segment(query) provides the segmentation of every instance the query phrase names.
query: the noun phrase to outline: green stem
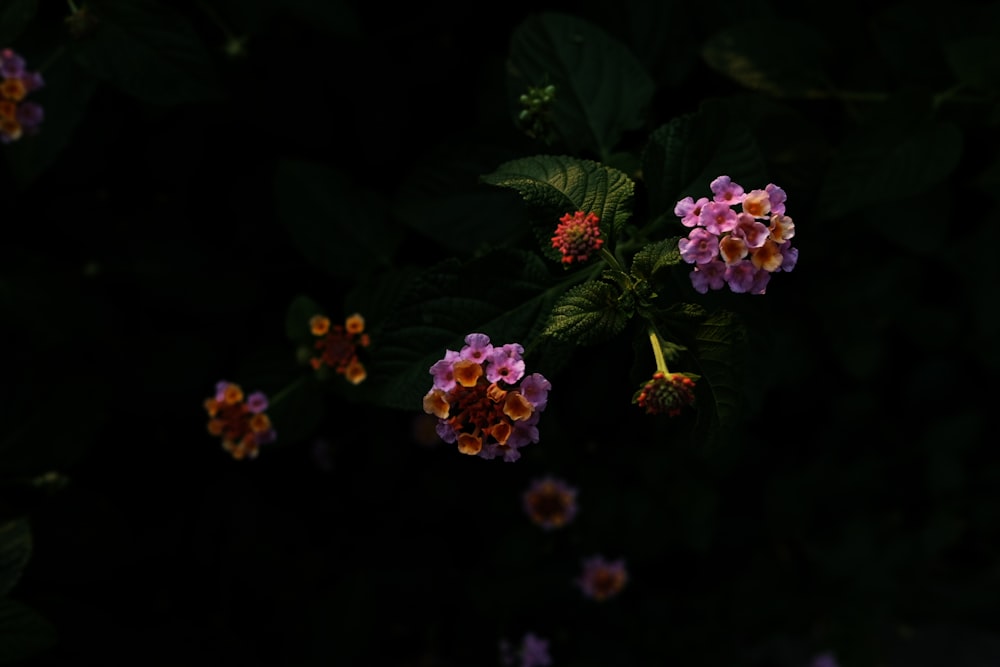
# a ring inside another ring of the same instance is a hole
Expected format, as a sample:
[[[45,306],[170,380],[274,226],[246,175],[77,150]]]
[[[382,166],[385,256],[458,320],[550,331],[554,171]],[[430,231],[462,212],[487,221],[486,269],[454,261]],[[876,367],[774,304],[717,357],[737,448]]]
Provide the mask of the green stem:
[[[306,381],[307,376],[303,375],[290,383],[279,392],[269,399],[268,404],[270,408],[279,403]]]
[[[621,264],[616,257],[605,248],[602,246],[599,250],[601,257],[616,271],[624,273],[624,271]]]
[[[656,363],[657,370],[667,374],[670,372],[667,366],[665,359],[656,329],[651,324],[648,329],[648,332]]]

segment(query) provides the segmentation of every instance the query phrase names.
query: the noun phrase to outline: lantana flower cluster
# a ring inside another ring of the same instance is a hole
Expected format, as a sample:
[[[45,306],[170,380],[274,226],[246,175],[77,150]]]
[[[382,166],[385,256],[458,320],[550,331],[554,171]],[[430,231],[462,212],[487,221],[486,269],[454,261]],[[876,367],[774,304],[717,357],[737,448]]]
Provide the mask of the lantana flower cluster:
[[[648,415],[665,414],[672,417],[679,415],[685,407],[693,405],[695,398],[695,378],[688,374],[656,371],[650,380],[645,383],[635,394],[632,402],[645,410]]]
[[[604,240],[600,237],[599,218],[594,212],[586,213],[579,211],[563,215],[553,237],[551,238],[552,246],[562,254],[561,263],[568,265],[574,262],[582,263],[588,260],[593,252],[597,252],[603,246]]]
[[[549,651],[549,640],[530,632],[524,635],[519,648],[515,649],[508,640],[502,639],[499,644],[499,660],[502,667],[547,667],[553,664]]]
[[[549,475],[532,481],[529,487],[523,494],[523,503],[524,509],[531,521],[546,531],[563,527],[572,521],[578,511],[577,500],[577,489],[572,487],[563,480]]]
[[[209,416],[207,427],[210,434],[221,437],[223,449],[230,453],[234,459],[254,458],[258,456],[260,446],[273,442],[276,438],[276,433],[266,412],[269,406],[268,397],[262,392],[258,391],[245,396],[242,387],[238,384],[222,380],[216,384],[215,395],[204,401],[204,406]]]
[[[519,448],[539,441],[537,425],[546,404],[551,383],[540,373],[525,374],[522,345],[515,343],[494,346],[487,334],[471,333],[464,338],[465,344],[459,351],[446,350],[445,356],[430,367],[429,371],[433,378],[433,386],[423,398],[423,411],[438,418],[436,432],[445,442],[456,443],[459,452],[487,459],[502,456],[505,461],[512,462],[520,458]]]
[[[582,573],[577,583],[584,595],[596,601],[604,601],[618,595],[624,588],[628,580],[628,576],[624,559],[610,560],[599,554],[583,560]]]
[[[10,48],[0,49],[0,143],[10,143],[19,139],[23,136],[36,133],[44,117],[43,107],[34,101],[25,100],[28,94],[43,87],[44,82],[40,72],[27,70],[24,58]]]
[[[702,294],[728,286],[735,293],[764,294],[772,273],[793,270],[799,251],[789,243],[796,233],[793,219],[785,214],[786,192],[771,182],[765,188],[748,191],[725,175],[720,175],[710,183],[713,198],[702,197],[696,200],[689,196],[677,202],[674,211],[684,226],[692,229],[688,236],[679,240],[680,253],[685,262],[695,265],[689,277],[695,290]]]
[[[318,370],[324,366],[331,368],[337,373],[342,375],[351,383],[357,385],[366,379],[367,371],[358,356],[358,349],[368,347],[371,343],[369,334],[364,332],[365,320],[360,314],[356,313],[346,317],[344,325],[333,325],[328,317],[321,315],[315,315],[309,321],[311,333],[317,337],[314,347],[320,353],[309,360],[313,369]]]

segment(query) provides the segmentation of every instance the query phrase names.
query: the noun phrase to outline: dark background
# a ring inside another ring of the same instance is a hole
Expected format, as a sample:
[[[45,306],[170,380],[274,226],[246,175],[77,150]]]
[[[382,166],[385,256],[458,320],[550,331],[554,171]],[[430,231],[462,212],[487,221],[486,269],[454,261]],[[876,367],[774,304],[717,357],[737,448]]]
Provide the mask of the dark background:
[[[202,403],[219,379],[270,378],[269,394],[300,372],[285,332],[285,314],[293,298],[307,292],[337,310],[353,286],[308,265],[276,217],[272,181],[278,159],[300,158],[348,168],[365,185],[390,200],[431,149],[464,133],[483,131],[532,154],[505,114],[503,64],[511,32],[531,11],[562,10],[592,19],[624,40],[632,8],[526,2],[457,11],[441,7],[350,4],[344,31],[308,19],[310,3],[250,25],[246,57],[224,57],[224,33],[212,17],[241,17],[233,2],[178,6],[211,51],[224,98],[207,103],[152,104],[105,83],[99,84],[69,142],[29,184],[3,180],[4,383],[5,433],[31,443],[33,455],[7,452],[8,481],[57,469],[61,481],[45,492],[9,482],[5,510],[29,518],[34,541],[29,562],[10,596],[48,619],[58,638],[23,664],[494,665],[497,641],[532,631],[551,640],[555,665],[804,665],[813,654],[830,649],[848,666],[987,665],[1000,661],[996,598],[1000,466],[987,438],[996,367],[995,277],[989,247],[997,206],[988,175],[996,153],[995,99],[942,112],[965,132],[962,159],[946,179],[880,209],[881,228],[860,214],[813,225],[821,180],[843,140],[870,113],[834,100],[785,99],[802,123],[764,144],[788,194],[802,256],[795,272],[775,278],[765,304],[719,301],[744,310],[755,346],[750,368],[780,368],[752,391],[744,436],[713,452],[672,435],[671,425],[637,418],[635,406],[608,397],[632,396],[630,344],[599,344],[556,378],[541,438],[516,465],[470,459],[417,435],[421,413],[389,410],[334,393],[307,436],[281,442],[254,461],[232,461],[206,431]],[[797,20],[835,35],[851,31],[868,49],[844,38],[828,61],[835,79],[920,100],[952,82],[944,59],[929,45],[900,65],[869,43],[884,20],[914,44],[935,31],[934,17],[887,18],[858,3],[838,4],[836,27],[790,3],[724,4],[685,13],[685,28],[669,34],[682,75],[661,75],[650,126],[695,109],[701,98],[747,93],[698,57],[699,45],[721,27],[760,17]],[[529,523],[519,504],[529,480],[551,471],[580,489],[580,515],[567,529],[547,535]],[[602,605],[583,599],[572,583],[584,556],[626,557],[631,579],[622,595]],[[31,25],[12,46],[35,64],[45,60],[67,9],[43,2]],[[405,225],[398,261],[426,267],[449,253]]]

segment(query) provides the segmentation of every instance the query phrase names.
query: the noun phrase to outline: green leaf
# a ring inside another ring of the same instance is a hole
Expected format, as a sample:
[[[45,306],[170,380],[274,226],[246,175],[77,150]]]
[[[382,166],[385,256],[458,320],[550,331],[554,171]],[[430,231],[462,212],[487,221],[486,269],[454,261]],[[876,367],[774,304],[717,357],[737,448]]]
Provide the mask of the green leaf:
[[[672,237],[653,243],[647,244],[638,251],[633,258],[631,269],[633,277],[645,280],[651,280],[661,270],[677,265],[682,261],[678,246],[678,237]]]
[[[0,598],[9,594],[19,580],[23,570],[30,558],[33,545],[32,534],[29,522],[26,518],[18,518],[0,524]]]
[[[311,264],[337,277],[357,278],[368,272],[387,267],[401,238],[401,231],[388,223],[386,205],[377,194],[355,183],[344,171],[313,162],[286,159],[279,162],[274,179],[277,210],[279,218],[289,231],[295,246]]]
[[[703,409],[699,409],[699,425],[705,437],[705,443],[718,443],[735,431],[742,417],[744,379],[743,375],[746,338],[746,331],[741,321],[731,312],[712,313],[697,327],[692,348],[697,364],[696,372],[702,376],[700,380]]]
[[[443,357],[446,349],[460,349],[467,334],[477,332],[488,334],[495,344],[520,343],[525,347],[525,357],[529,366],[538,359],[533,355],[541,332],[541,324],[563,288],[548,286],[550,279],[546,266],[537,255],[513,249],[500,249],[465,263],[453,259],[427,269],[412,282],[403,300],[404,305],[386,322],[381,336],[373,342],[367,382],[379,390],[375,402],[384,406],[410,411],[420,411],[422,398],[431,387],[430,366]]]
[[[947,61],[961,81],[979,90],[994,93],[1000,90],[1000,56],[996,47],[998,36],[968,36],[946,44],[944,48]]]
[[[696,400],[697,416],[696,433],[700,440],[710,446],[721,444],[733,433],[743,416],[744,373],[747,336],[744,324],[735,314],[725,311],[709,313],[696,304],[679,304],[659,313],[656,325],[669,340],[686,344],[693,367],[670,368],[676,372],[689,372],[700,376],[696,384]]]
[[[508,67],[508,93],[515,122],[522,108],[518,99],[531,87],[555,86],[555,98],[551,108],[551,129],[571,153],[580,154],[588,151],[602,159],[615,148],[625,132],[641,127],[656,86],[641,64],[629,50],[599,27],[581,18],[555,12],[544,12],[530,17],[515,29],[510,40]]]
[[[621,290],[612,283],[600,281],[589,281],[569,289],[556,303],[543,331],[543,335],[581,346],[602,342],[609,339],[623,330],[633,311],[623,303]]]
[[[6,0],[0,8],[0,44],[4,47],[14,44],[22,32],[32,20],[37,12],[38,6],[38,0]]]
[[[270,403],[267,413],[272,422],[277,436],[274,445],[285,447],[294,445],[314,435],[325,417],[325,407],[322,390],[315,378],[311,374],[300,376],[270,398]],[[266,453],[266,446],[262,451]]]
[[[960,128],[949,122],[909,118],[901,114],[883,118],[859,128],[845,139],[831,163],[818,195],[815,217],[817,221],[839,218],[877,203],[895,201],[924,192],[931,186],[941,183],[954,171],[962,155],[963,137]]]
[[[742,22],[722,29],[707,40],[702,48],[702,56],[708,66],[749,89],[781,97],[821,97],[829,91],[830,85],[824,71],[825,37],[810,24],[788,19],[765,18]],[[781,35],[780,46],[766,36]]]
[[[57,639],[55,628],[49,621],[28,606],[9,598],[0,598],[0,664],[12,664],[32,658],[55,644]]]
[[[44,108],[45,116],[37,134],[24,137],[4,147],[4,156],[11,173],[18,186],[23,189],[28,186],[63,153],[66,146],[73,137],[77,127],[86,115],[90,101],[97,89],[98,81],[71,59],[63,57],[55,59],[44,74],[46,84],[40,89],[31,93],[28,99],[36,101]]]
[[[77,463],[92,445],[105,421],[111,394],[106,378],[79,376],[68,376],[50,379],[31,399],[31,404],[17,418],[6,425],[8,429],[0,439],[0,469],[7,475],[35,475],[47,470],[65,468]],[[60,405],[60,419],[52,419],[51,409],[53,405]]]
[[[643,247],[634,255],[630,271],[640,311],[645,314],[645,310],[652,305],[664,283],[665,279],[661,272],[681,263],[680,253],[678,247],[678,237],[671,237],[657,242],[648,244]]]
[[[747,189],[763,188],[768,181],[766,164],[754,136],[746,123],[742,121],[739,107],[730,101],[717,98],[709,98],[701,103],[696,113],[676,117],[653,132],[643,152],[643,173],[649,197],[650,217],[665,215],[671,218],[676,202],[686,196],[697,198],[710,195],[709,183],[720,175],[727,175]]]
[[[460,255],[471,255],[487,248],[513,243],[529,231],[523,204],[513,193],[498,190],[481,182],[480,175],[501,163],[522,154],[503,146],[492,145],[477,137],[463,135],[457,141],[441,144],[420,160],[416,168],[409,173],[396,194],[393,212],[400,221],[445,248]]]
[[[326,0],[322,2],[316,2],[312,0],[268,0],[275,4],[277,8],[299,19],[311,28],[322,32],[332,37],[340,39],[361,37],[363,33],[361,20],[352,4],[344,0]]]
[[[93,0],[86,5],[97,21],[94,30],[70,47],[78,61],[97,76],[124,93],[149,103],[165,105],[222,100],[222,95],[213,60],[197,32],[186,18],[169,7],[151,0]]]
[[[631,216],[634,197],[634,183],[626,174],[597,162],[565,156],[540,155],[502,163],[494,172],[481,176],[484,183],[516,190],[528,205],[538,213],[533,219],[541,247],[546,256],[556,259],[561,258],[551,247],[550,239],[562,215],[578,211],[593,212],[599,217],[602,237],[611,242]]]

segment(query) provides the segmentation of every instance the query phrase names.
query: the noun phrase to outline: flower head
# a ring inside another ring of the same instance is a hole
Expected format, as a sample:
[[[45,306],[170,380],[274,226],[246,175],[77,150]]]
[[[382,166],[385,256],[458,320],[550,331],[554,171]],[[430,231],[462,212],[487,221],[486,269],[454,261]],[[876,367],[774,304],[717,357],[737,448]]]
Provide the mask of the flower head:
[[[834,654],[830,652],[824,652],[813,657],[809,663],[808,667],[839,667],[839,663],[835,658]]]
[[[36,133],[44,117],[43,108],[35,102],[26,100],[27,95],[45,85],[40,73],[36,71],[28,71],[23,57],[10,48],[0,49],[0,143],[10,143],[19,139],[23,136]]]
[[[550,382],[539,373],[525,374],[522,346],[515,343],[495,347],[484,333],[471,333],[465,337],[465,345],[461,351],[446,350],[445,356],[430,367],[429,372],[434,378],[431,388],[423,399],[423,411],[438,418],[437,433],[445,442],[455,443],[461,453],[491,459],[502,455],[506,462],[516,461],[520,456],[518,449],[530,443],[538,442],[537,422],[546,405]]]
[[[522,108],[518,115],[518,120],[524,132],[530,137],[547,141],[552,140],[552,125],[551,110],[556,98],[556,87],[550,84],[543,87],[529,86],[526,92],[520,95],[519,101]]]
[[[599,601],[603,601],[619,594],[623,589],[628,579],[624,558],[612,561],[606,559],[599,554],[583,560],[582,574],[576,582],[586,597]]]
[[[582,211],[578,211],[572,214],[567,213],[561,217],[555,233],[551,240],[553,248],[559,250],[562,255],[562,263],[568,265],[574,262],[586,262],[592,253],[598,251],[602,246],[604,242],[600,237],[599,219],[597,215],[591,212],[586,214]]]
[[[310,330],[316,338],[315,347],[320,353],[310,359],[310,364],[317,370],[324,366],[332,368],[336,373],[341,374],[350,382],[356,385],[365,380],[368,374],[358,355],[358,349],[368,347],[370,343],[370,336],[364,332],[365,320],[360,314],[355,313],[346,318],[344,325],[333,325],[325,315],[315,315],[310,320]]]
[[[276,433],[266,412],[268,400],[263,392],[255,392],[246,397],[240,385],[223,380],[216,384],[214,395],[203,402],[209,417],[207,428],[210,434],[221,437],[223,449],[230,453],[234,459],[254,458],[258,456],[260,446],[273,442],[276,438]]]
[[[507,639],[502,639],[499,644],[500,662],[504,667],[549,667],[552,663],[549,651],[549,641],[531,632],[524,634],[520,647],[515,651]]]
[[[695,265],[689,277],[695,290],[702,294],[727,286],[735,293],[764,294],[772,273],[793,270],[799,252],[789,243],[796,233],[792,217],[785,215],[786,192],[771,182],[765,188],[748,191],[723,174],[710,183],[713,199],[702,197],[696,203],[690,195],[678,201],[674,211],[684,226],[692,228],[686,237],[679,240],[678,247],[683,261]]]
[[[578,510],[576,500],[577,490],[569,486],[565,481],[550,476],[534,480],[523,495],[523,503],[525,511],[533,522],[545,530],[549,530],[562,527],[572,521]]]
[[[636,393],[633,397],[633,404],[637,404],[649,414],[660,414],[665,413],[670,416],[675,416],[681,413],[682,409],[693,404],[695,399],[694,389],[696,381],[689,374],[679,373],[666,373],[662,371],[656,371],[650,380],[645,383]]]

